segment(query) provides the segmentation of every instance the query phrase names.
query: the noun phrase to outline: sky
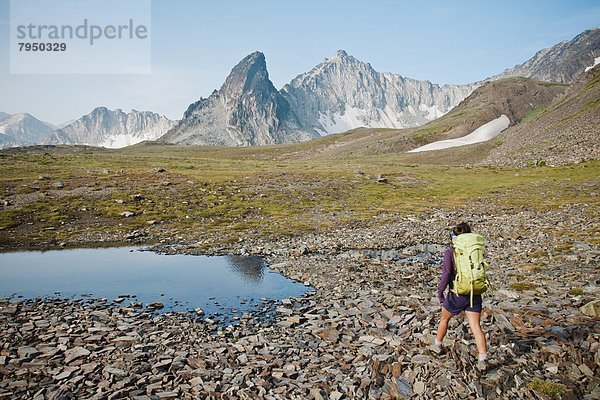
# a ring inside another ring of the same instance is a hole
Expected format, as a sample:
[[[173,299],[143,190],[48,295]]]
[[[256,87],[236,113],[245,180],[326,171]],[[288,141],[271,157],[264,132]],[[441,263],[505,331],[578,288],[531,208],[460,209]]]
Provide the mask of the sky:
[[[585,30],[600,26],[600,1],[596,0],[506,0],[502,1],[460,0],[449,1],[359,0],[219,0],[150,0],[150,70],[140,72],[88,74],[13,74],[10,67],[11,0],[0,0],[0,99],[0,110],[8,113],[27,112],[42,120],[58,125],[78,118],[99,106],[124,109],[150,110],[178,120],[189,104],[219,88],[233,67],[246,55],[257,50],[265,53],[269,75],[275,86],[280,88],[298,75],[308,71],[341,48],[361,61],[370,63],[376,71],[397,73],[403,76],[441,84],[474,82],[501,72],[532,57],[538,50],[572,38]],[[123,14],[119,7],[107,6],[103,12],[109,16]],[[73,0],[54,0],[46,4],[55,4]]]

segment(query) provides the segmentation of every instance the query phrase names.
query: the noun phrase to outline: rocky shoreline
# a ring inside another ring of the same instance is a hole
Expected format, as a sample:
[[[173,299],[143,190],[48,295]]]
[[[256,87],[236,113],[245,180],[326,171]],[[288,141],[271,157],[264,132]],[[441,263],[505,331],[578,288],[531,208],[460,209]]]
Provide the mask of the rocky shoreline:
[[[160,244],[154,250],[167,253],[225,253],[262,255],[273,270],[317,288],[313,295],[284,301],[277,308],[278,321],[269,324],[253,317],[243,318],[238,325],[222,327],[208,319],[184,314],[156,315],[129,307],[116,308],[101,300],[66,301],[58,300],[0,301],[0,398],[47,399],[80,398],[116,399],[221,398],[307,399],[400,398],[443,399],[467,398],[600,399],[600,319],[581,313],[580,307],[600,297],[599,252],[592,238],[576,237],[568,233],[597,232],[598,226],[583,205],[570,205],[556,211],[520,211],[486,213],[436,212],[414,217],[398,217],[377,226],[336,230],[329,233],[269,241],[257,237],[233,244],[221,244],[213,237],[198,242],[185,237],[179,245]],[[445,342],[447,353],[439,355],[431,346],[440,308],[435,296],[439,275],[440,253],[447,243],[447,226],[466,219],[487,238],[494,292],[485,295],[482,322],[489,340],[490,368],[483,373],[474,368],[476,350],[464,317],[453,319]]]

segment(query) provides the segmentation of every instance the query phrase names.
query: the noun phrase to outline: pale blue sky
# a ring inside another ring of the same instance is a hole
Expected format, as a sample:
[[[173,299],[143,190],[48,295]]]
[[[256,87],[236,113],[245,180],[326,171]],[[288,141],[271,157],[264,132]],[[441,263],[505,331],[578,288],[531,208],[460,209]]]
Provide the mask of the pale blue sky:
[[[426,79],[436,83],[468,83],[493,75],[528,59],[538,50],[572,38],[584,30],[599,26],[600,2],[596,0],[467,1],[317,0],[292,1],[278,0],[232,0],[210,1],[152,0],[152,74],[145,75],[10,75],[8,54],[10,1],[0,0],[0,110],[10,113],[28,112],[41,119],[56,124],[75,119],[101,105],[113,108],[151,110],[178,120],[190,103],[220,87],[233,66],[246,55],[257,49],[265,53],[270,76],[277,89],[299,74],[307,71],[342,48],[360,60],[370,63],[377,71],[387,71],[418,79]]]

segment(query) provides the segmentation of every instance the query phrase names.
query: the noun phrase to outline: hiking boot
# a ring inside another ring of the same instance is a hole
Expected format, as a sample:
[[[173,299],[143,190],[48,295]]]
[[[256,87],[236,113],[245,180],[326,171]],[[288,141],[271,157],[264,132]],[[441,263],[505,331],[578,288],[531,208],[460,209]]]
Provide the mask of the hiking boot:
[[[489,367],[487,360],[479,360],[476,365],[476,369],[483,373],[487,371]]]
[[[438,355],[442,355],[446,353],[446,350],[444,346],[442,345],[434,344],[431,345],[427,347],[431,352],[436,354]]]

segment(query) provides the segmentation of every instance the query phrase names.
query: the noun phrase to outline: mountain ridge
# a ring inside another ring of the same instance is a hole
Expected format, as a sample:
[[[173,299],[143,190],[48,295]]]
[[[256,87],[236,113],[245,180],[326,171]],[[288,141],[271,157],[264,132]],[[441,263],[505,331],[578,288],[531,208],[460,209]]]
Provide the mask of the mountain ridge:
[[[456,105],[474,89],[475,85],[439,85],[426,81],[421,81],[388,72],[378,72],[368,63],[360,61],[343,50],[339,50],[331,57],[326,59],[308,72],[299,75],[280,89],[306,127],[324,135],[355,128],[359,126],[374,127],[402,128],[417,126],[443,115]]]
[[[297,134],[292,137],[276,123],[267,124],[264,120],[275,119],[264,111],[265,107],[252,110],[252,102],[245,102],[241,108],[237,102],[241,92],[227,91],[227,80],[221,88],[206,99],[202,98],[188,107],[183,122],[160,140],[175,143],[213,145],[246,145],[289,143],[362,127],[373,128],[403,128],[421,126],[447,113],[479,87],[488,82],[518,76],[540,80],[559,82],[569,82],[596,62],[600,55],[600,30],[596,28],[582,32],[574,38],[539,51],[530,59],[485,80],[464,85],[436,84],[429,81],[420,81],[390,72],[378,72],[368,63],[356,59],[344,50],[340,50],[307,72],[297,76],[279,90],[282,99],[274,95],[279,100],[268,104],[282,104]],[[263,63],[262,83],[272,91],[274,88]],[[268,140],[256,140],[260,134],[256,129],[262,129]],[[238,104],[237,111],[227,110],[226,104]],[[209,131],[209,135],[203,135],[202,130]],[[222,114],[229,115],[229,121]],[[232,126],[235,133],[232,138]]]
[[[148,117],[149,121],[138,121],[138,129],[129,130],[126,116],[112,117],[115,123],[113,133],[99,122],[77,120],[55,130],[44,143],[86,144],[120,148],[144,140],[160,140],[173,143],[230,146],[249,146],[299,142],[316,137],[358,128],[401,128],[421,126],[444,115],[483,84],[509,77],[521,76],[558,82],[569,82],[600,62],[600,28],[585,30],[574,38],[540,50],[530,59],[485,80],[464,85],[436,84],[426,80],[421,81],[390,72],[377,72],[369,63],[358,60],[343,50],[339,50],[309,71],[297,76],[278,91],[269,78],[264,53],[254,52],[243,58],[232,70],[219,90],[214,90],[210,96],[191,103],[184,113],[182,120],[174,123],[162,116]],[[38,137],[21,141],[3,138],[2,147],[35,144],[39,143],[48,130],[40,125],[43,133],[21,132],[21,136]],[[132,110],[134,121],[143,112]],[[0,124],[6,118],[10,114],[0,113]]]
[[[509,118],[510,126],[518,125],[528,113],[555,100],[567,89],[566,85],[532,80],[528,78],[507,78],[497,81],[487,82],[477,89],[449,113],[420,127],[399,129],[379,128],[359,128],[355,130],[320,138],[314,157],[344,157],[351,154],[356,157],[369,157],[375,155],[395,154],[405,162],[412,163],[439,164],[456,164],[481,162],[487,155],[490,147],[495,143],[493,140],[479,145],[463,146],[459,148],[408,154],[409,151],[433,142],[464,137],[487,123],[505,115]]]
[[[542,49],[536,52],[535,55],[523,63],[508,69],[499,74],[485,80],[487,81],[519,76],[539,80],[551,82],[568,83],[572,82],[575,77],[583,72],[595,63],[595,58],[600,57],[600,28],[592,28],[584,31],[570,40],[566,40],[547,48]],[[589,51],[580,50],[583,48]]]
[[[113,148],[123,147],[138,143],[145,140],[155,140],[162,136],[175,123],[166,117],[150,111],[140,111],[133,109],[127,114],[120,109],[111,110],[101,105],[85,115],[61,128],[54,130],[43,144],[81,144]]]

